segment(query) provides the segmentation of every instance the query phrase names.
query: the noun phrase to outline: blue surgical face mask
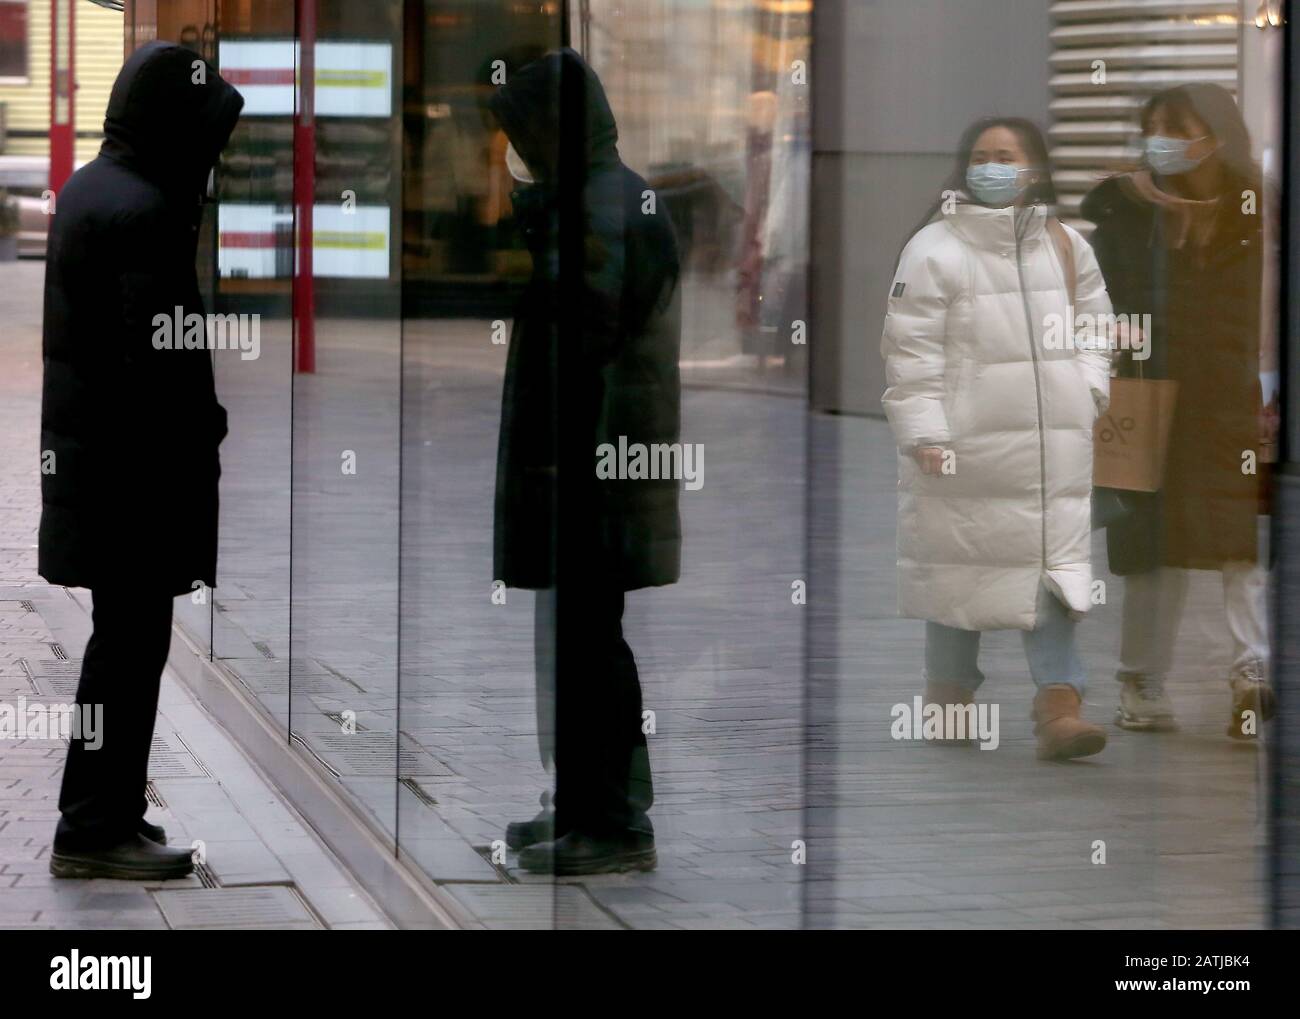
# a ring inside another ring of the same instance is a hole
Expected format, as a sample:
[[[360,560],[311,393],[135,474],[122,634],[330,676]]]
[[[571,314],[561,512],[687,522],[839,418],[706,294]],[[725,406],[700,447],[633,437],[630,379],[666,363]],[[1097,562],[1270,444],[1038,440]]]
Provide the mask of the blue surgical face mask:
[[[972,195],[981,203],[992,206],[1005,206],[1014,202],[1024,191],[1028,185],[1028,181],[1021,182],[1021,167],[1009,164],[988,162],[967,167],[966,181]]]
[[[1158,174],[1163,176],[1184,174],[1196,168],[1206,157],[1192,159],[1187,156],[1187,151],[1192,143],[1203,139],[1185,139],[1151,134],[1145,141],[1145,154],[1148,165]]]

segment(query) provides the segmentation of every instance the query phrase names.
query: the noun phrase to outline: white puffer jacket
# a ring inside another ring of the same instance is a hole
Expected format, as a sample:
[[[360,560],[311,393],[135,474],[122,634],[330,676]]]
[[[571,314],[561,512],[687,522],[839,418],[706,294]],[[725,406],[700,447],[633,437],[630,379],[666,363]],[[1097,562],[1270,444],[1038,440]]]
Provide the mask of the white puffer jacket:
[[[1068,302],[1067,280],[1042,207],[995,209],[963,202],[948,216],[919,230],[904,249],[892,288],[882,342],[888,386],[882,400],[899,448],[898,578],[900,614],[973,630],[1036,627],[1037,590],[1044,582],[1072,611],[1084,613],[1091,603],[1090,528],[1094,421],[1108,403],[1110,356],[1105,350],[1048,349],[1049,316],[1065,316]],[[1092,249],[1078,233],[1066,227],[1075,262],[1075,315],[1111,313],[1111,305]],[[950,452],[951,474],[924,475],[910,453],[920,446],[939,446]]]

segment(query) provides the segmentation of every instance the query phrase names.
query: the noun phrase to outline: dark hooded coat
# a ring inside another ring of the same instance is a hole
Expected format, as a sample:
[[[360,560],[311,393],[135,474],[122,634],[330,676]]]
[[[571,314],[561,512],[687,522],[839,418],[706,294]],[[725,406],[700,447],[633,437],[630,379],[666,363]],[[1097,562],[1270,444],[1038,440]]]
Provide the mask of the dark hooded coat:
[[[615,587],[625,590],[674,583],[680,574],[681,533],[678,504],[680,481],[671,479],[596,479],[597,450],[603,443],[651,444],[680,442],[678,251],[668,210],[656,204],[645,180],[620,162],[615,120],[597,76],[575,51],[567,49],[550,54],[514,73],[489,101],[498,122],[539,181],[513,192],[514,215],[533,258],[533,272],[514,317],[504,382],[495,507],[495,577],[514,587],[541,589],[555,584],[557,558],[571,555],[596,562]]]
[[[226,433],[226,416],[215,395],[211,353],[205,349],[157,349],[155,316],[205,315],[195,271],[196,242],[204,183],[238,120],[243,98],[192,50],[155,41],[136,50],[121,69],[110,95],[100,155],[75,173],[59,195],[49,237],[44,294],[41,515],[39,537],[39,573],[51,583],[92,588],[117,583],[178,595],[216,582],[219,444]]]

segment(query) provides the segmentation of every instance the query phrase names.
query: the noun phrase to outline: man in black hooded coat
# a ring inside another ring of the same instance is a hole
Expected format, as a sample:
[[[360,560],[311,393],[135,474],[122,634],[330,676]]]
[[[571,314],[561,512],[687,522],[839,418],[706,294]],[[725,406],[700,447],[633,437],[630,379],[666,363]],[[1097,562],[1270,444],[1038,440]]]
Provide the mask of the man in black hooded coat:
[[[64,773],[51,869],[56,876],[154,879],[181,876],[191,869],[189,849],[167,849],[163,830],[144,822],[147,770],[161,677],[170,645],[172,598],[216,584],[218,446],[226,432],[226,415],[216,398],[210,352],[177,344],[187,315],[204,315],[194,264],[204,185],[238,119],[244,100],[198,54],[174,44],[152,42],[136,50],[121,69],[110,95],[100,156],[74,174],[59,195],[49,239],[44,295],[44,373],[41,434],[43,506],[39,534],[39,572],[49,583],[90,588],[93,600],[93,632],[85,652],[76,702],[102,707],[102,747],[72,740]]]
[[[598,450],[604,445],[672,445],[680,438],[680,336],[679,259],[670,217],[646,181],[620,162],[614,117],[597,75],[575,51],[563,48],[517,70],[491,98],[489,106],[527,170],[527,182],[512,194],[514,216],[532,256],[533,274],[515,314],[503,391],[495,511],[495,577],[510,587],[538,590],[538,712],[543,761],[555,765],[554,812],[508,826],[507,841],[526,869],[566,874],[653,868],[656,861],[649,811],[653,795],[636,662],[621,630],[626,591],[675,583],[680,572],[679,478],[597,478]]]

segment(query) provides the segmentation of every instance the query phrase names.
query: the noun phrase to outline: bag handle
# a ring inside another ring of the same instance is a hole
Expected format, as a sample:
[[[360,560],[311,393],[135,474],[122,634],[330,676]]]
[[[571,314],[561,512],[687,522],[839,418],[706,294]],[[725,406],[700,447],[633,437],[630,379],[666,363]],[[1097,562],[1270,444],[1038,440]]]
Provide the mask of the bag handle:
[[[1069,303],[1072,308],[1076,300],[1077,281],[1077,273],[1072,244],[1061,222],[1056,217],[1048,217],[1047,227],[1057,251],[1058,259],[1064,272]],[[1138,378],[1142,379],[1143,365],[1138,361]]]
[[[1064,272],[1069,302],[1072,307],[1076,298],[1077,276],[1074,255],[1072,245],[1064,227],[1056,217],[1049,217],[1047,221],[1047,227],[1057,251],[1058,259]]]

